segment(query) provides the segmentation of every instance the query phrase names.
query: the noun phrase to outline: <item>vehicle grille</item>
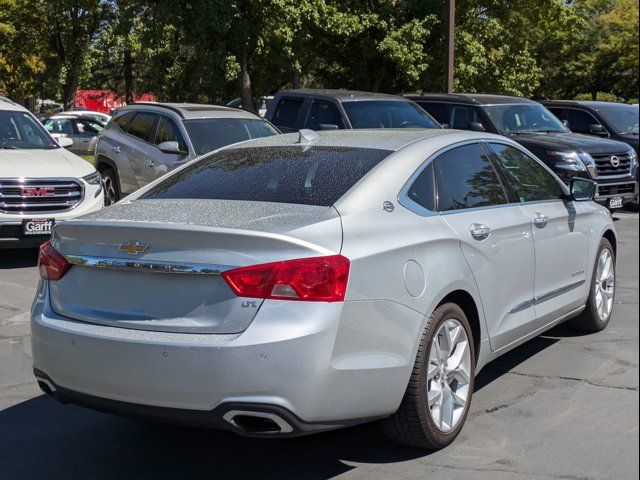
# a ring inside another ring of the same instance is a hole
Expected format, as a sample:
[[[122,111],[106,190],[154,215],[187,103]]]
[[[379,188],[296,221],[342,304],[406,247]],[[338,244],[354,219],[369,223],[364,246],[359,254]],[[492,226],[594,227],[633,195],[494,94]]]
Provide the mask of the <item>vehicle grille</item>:
[[[603,196],[627,194],[635,192],[635,183],[629,183],[631,184],[611,185],[599,185],[598,190],[599,195]]]
[[[70,210],[83,200],[83,187],[78,181],[71,179],[28,179],[21,181],[17,179],[0,179],[0,212],[14,214],[47,213],[60,212]]]
[[[627,153],[614,155],[609,154],[603,155],[592,155],[596,163],[596,166],[598,177],[606,177],[626,175],[630,174],[631,168],[631,158]],[[614,157],[618,157],[619,163],[616,167],[615,162],[611,162]]]

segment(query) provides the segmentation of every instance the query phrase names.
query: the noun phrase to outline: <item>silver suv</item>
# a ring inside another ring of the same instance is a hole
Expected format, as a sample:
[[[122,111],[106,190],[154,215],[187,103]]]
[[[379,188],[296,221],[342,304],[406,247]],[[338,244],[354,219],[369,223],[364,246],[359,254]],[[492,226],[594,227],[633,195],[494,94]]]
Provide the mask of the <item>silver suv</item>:
[[[237,142],[278,134],[278,130],[262,118],[250,112],[225,107],[199,104],[137,103],[120,109],[100,134],[95,154],[95,164],[102,177],[106,206],[111,204],[177,167],[184,164],[198,156]]]

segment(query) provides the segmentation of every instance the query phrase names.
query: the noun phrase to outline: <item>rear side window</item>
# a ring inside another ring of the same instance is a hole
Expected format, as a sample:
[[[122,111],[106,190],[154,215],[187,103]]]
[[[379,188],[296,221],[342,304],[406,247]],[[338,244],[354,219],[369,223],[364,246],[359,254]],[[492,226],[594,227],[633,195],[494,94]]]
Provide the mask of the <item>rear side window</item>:
[[[438,210],[445,211],[492,206],[507,204],[508,200],[505,192],[489,156],[480,144],[471,144],[451,149],[435,159],[435,169],[438,198]]]
[[[303,99],[299,98],[285,98],[280,100],[275,110],[272,121],[274,125],[288,128],[295,128],[298,115],[303,103]]]
[[[148,140],[151,132],[151,129],[157,117],[157,115],[153,113],[143,112],[138,112],[135,116],[131,121],[129,125],[127,133],[143,140]]]
[[[429,163],[420,174],[410,188],[407,194],[409,198],[419,205],[430,211],[435,211],[435,184],[433,170],[433,163]]]
[[[114,119],[114,121],[118,126],[121,129],[126,132],[128,127],[129,123],[134,116],[136,112],[127,112],[123,114]]]
[[[185,120],[184,124],[192,144],[197,154],[201,155],[225,146],[244,141],[274,135],[278,133],[274,127],[262,119],[256,117],[255,119],[214,118],[191,120]]]
[[[305,128],[315,130],[319,130],[321,126],[334,125],[343,130],[345,127],[344,123],[340,114],[334,105],[328,102],[316,100],[313,103],[310,110],[305,124]]]
[[[450,128],[465,130],[469,129],[471,123],[482,123],[475,108],[462,105],[453,105],[451,108],[451,117],[449,122]]]
[[[391,151],[361,148],[327,147],[311,147],[297,146],[276,148],[260,147],[222,150],[200,160],[170,176],[143,195],[141,199],[208,199],[254,201],[328,206],[332,205],[369,171],[391,153]]]
[[[428,102],[418,101],[417,103],[429,113],[433,117],[441,124],[447,124],[449,121],[448,106],[446,103],[434,102]]]
[[[186,152],[187,148],[184,140],[176,124],[169,118],[162,115],[158,122],[155,138],[155,144],[158,145],[164,142],[173,141],[178,142],[181,151]]]
[[[589,125],[601,123],[593,117],[590,113],[579,110],[569,109],[568,112],[568,119],[569,127],[573,132],[582,133],[589,133]]]
[[[496,153],[500,166],[504,172],[504,176],[506,181],[519,197],[520,202],[530,202],[560,199],[563,195],[563,191],[558,182],[552,175],[535,160],[520,150],[504,144],[491,144],[492,150]]]

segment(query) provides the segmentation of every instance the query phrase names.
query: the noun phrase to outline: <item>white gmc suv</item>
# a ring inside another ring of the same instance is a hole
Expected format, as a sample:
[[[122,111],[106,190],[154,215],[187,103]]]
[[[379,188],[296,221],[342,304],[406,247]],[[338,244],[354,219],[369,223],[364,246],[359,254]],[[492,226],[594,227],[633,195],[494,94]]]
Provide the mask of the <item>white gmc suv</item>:
[[[0,97],[0,248],[16,248],[35,247],[47,240],[53,223],[98,210],[104,206],[104,197],[99,174],[92,165],[62,147],[70,146],[70,140],[62,138],[58,144],[31,113],[23,107],[4,97]]]

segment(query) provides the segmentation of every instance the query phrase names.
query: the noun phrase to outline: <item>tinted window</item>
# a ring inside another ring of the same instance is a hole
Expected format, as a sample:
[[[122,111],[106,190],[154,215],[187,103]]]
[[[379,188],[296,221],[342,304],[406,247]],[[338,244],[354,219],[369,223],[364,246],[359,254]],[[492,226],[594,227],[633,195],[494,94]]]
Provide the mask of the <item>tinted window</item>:
[[[343,102],[342,105],[353,127],[357,129],[370,128],[439,128],[423,109],[412,102],[383,100],[379,101],[351,101]]]
[[[497,129],[502,133],[509,133],[516,132],[520,133],[531,132],[569,132],[563,123],[542,105],[534,103],[513,105],[507,104],[486,106],[484,109]]]
[[[544,168],[535,160],[520,150],[503,144],[490,144],[497,156],[507,182],[513,189],[518,196],[520,202],[526,202],[558,199],[562,197],[563,191],[556,179]]]
[[[40,123],[27,113],[11,111],[0,111],[0,148],[11,149],[48,149],[57,148]]]
[[[600,110],[600,114],[618,134],[639,134],[639,106],[621,105],[616,106]]]
[[[478,123],[483,124],[479,117],[475,108],[461,105],[452,105],[451,110],[451,114],[449,122],[450,128],[465,130],[469,129],[471,123]]]
[[[275,125],[287,128],[295,128],[300,108],[302,107],[303,99],[295,98],[285,98],[280,100],[275,110],[272,121]]]
[[[121,115],[114,119],[114,121],[123,131],[127,131],[127,128],[129,123],[135,114],[135,112],[127,112],[122,115]]]
[[[434,102],[420,102],[419,100],[418,104],[427,111],[430,115],[436,119],[439,123],[444,124],[449,122],[448,105],[444,103]]]
[[[588,133],[588,126],[594,124],[600,124],[590,113],[579,110],[571,109],[568,112],[568,118],[569,128],[573,131],[579,133]]]
[[[335,125],[342,129],[346,127],[345,126],[341,116],[335,106],[328,102],[315,100],[313,103],[310,110],[305,124],[305,128],[315,130],[319,130],[321,125]]]
[[[148,140],[150,135],[151,129],[157,117],[155,113],[139,112],[135,116],[131,121],[128,128],[128,133],[136,137],[144,140]]]
[[[360,179],[391,152],[383,150],[333,147],[300,147],[259,148],[258,147],[223,150],[207,157],[168,177],[141,197],[148,199],[211,199],[256,201],[329,206],[333,204]]]
[[[161,116],[156,131],[155,142],[156,146],[164,142],[173,141],[178,142],[181,151],[187,152],[187,148],[184,140],[176,124],[169,118],[165,116]]]
[[[435,169],[438,197],[438,209],[442,211],[498,205],[508,203],[505,192],[488,155],[478,143],[455,148],[444,153],[435,160]]]
[[[427,166],[418,177],[412,185],[407,194],[410,199],[426,209],[431,211],[435,211],[435,188],[433,170],[433,163],[429,163]]]
[[[252,139],[274,135],[278,133],[269,123],[261,119],[251,119],[209,118],[210,119],[185,120],[184,124],[195,150],[198,155],[208,153],[219,148],[235,143]]]

